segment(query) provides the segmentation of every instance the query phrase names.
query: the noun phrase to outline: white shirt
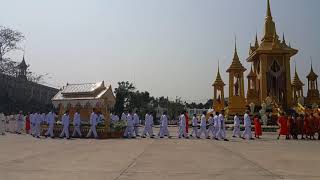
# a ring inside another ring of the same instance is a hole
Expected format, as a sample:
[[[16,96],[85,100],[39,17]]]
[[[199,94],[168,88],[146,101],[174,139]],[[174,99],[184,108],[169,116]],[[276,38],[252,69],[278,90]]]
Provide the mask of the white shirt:
[[[123,114],[122,112],[121,119],[122,120],[126,121],[127,120],[127,116],[124,112]]]
[[[55,115],[56,117],[55,113],[51,112],[49,112],[46,117],[46,120],[49,125],[50,125],[54,124],[55,120]]]
[[[41,114],[36,113],[34,116],[35,120],[35,124],[41,124],[42,122],[42,118]]]
[[[147,118],[145,121],[145,126],[152,126],[153,124],[153,116],[152,115],[149,115],[145,118]]]
[[[251,121],[250,117],[246,112],[244,115],[244,126],[247,127],[251,127]]]
[[[76,126],[80,126],[81,124],[81,118],[79,113],[77,111],[74,115],[73,125]]]
[[[62,123],[64,127],[68,127],[69,125],[69,120],[70,122],[69,115],[65,114],[62,116]]]
[[[218,128],[219,126],[219,118],[216,114],[214,117],[214,127]]]
[[[224,128],[224,116],[221,114],[219,114],[219,118],[218,125],[219,128]]]
[[[201,118],[200,126],[203,127],[207,128],[206,127],[206,119],[205,115],[202,115]]]
[[[166,115],[162,115],[160,119],[161,125],[163,127],[167,127],[168,125],[168,119]]]
[[[192,122],[192,126],[196,127],[197,125],[198,127],[198,121],[197,117],[193,117]]]
[[[234,116],[234,126],[238,126],[236,127],[240,126],[240,120],[238,116]]]
[[[127,125],[128,127],[132,127],[133,125],[133,116],[130,114],[129,113],[126,119],[127,119]]]
[[[208,120],[208,125],[213,126],[214,125],[214,121],[213,117],[210,117]]]
[[[137,126],[141,123],[140,122],[138,114],[135,113],[133,116],[134,121],[133,119],[134,122],[134,125]]]
[[[90,116],[90,125],[94,126],[98,125],[97,124],[98,115],[96,113],[92,112]]]
[[[180,127],[185,127],[186,125],[186,120],[184,115],[182,114],[179,119],[180,123]]]

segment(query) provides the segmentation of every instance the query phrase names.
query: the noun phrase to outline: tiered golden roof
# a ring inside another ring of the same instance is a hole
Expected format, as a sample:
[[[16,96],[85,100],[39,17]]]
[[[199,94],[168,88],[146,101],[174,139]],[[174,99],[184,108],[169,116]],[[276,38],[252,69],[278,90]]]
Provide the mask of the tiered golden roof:
[[[308,81],[309,80],[313,80],[312,81],[317,79],[318,77],[318,76],[313,70],[313,66],[311,62],[311,68],[310,72],[307,76]]]
[[[235,44],[234,55],[232,63],[228,69],[227,68],[227,72],[229,72],[233,70],[239,71],[243,72],[246,71],[246,67],[245,69],[244,67],[241,63],[239,59],[238,52],[237,54],[237,50],[236,41]]]
[[[216,79],[213,84],[212,86],[225,86],[225,84],[222,79],[220,73],[219,62],[218,65],[218,70],[217,74]]]
[[[292,85],[296,87],[300,87],[304,86],[304,84],[300,79],[297,72],[296,67],[295,68],[295,74],[293,80]]]
[[[252,65],[251,68],[250,72],[247,76],[248,78],[251,77],[256,77],[257,76],[255,72],[253,70]]]

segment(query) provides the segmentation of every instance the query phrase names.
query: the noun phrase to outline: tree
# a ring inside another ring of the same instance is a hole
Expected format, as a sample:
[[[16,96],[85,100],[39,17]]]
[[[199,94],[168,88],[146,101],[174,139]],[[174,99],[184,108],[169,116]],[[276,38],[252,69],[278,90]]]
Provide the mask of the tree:
[[[118,82],[118,87],[114,89],[116,90],[114,92],[116,95],[116,103],[114,109],[115,113],[118,114],[122,113],[125,109],[126,106],[128,106],[130,97],[131,95],[134,91],[136,89],[133,84],[128,82],[129,81],[121,81],[123,82]]]
[[[24,36],[21,32],[2,26],[0,26],[0,59],[1,61],[5,54],[11,51],[21,49],[19,45],[25,37]]]

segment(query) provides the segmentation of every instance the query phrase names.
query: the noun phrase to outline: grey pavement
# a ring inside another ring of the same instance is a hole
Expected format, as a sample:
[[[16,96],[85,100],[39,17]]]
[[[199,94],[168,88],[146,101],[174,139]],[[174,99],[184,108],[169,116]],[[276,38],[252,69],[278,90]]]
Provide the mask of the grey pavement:
[[[218,141],[203,139],[148,139],[110,139],[104,140],[82,139],[65,140],[57,139],[36,139],[28,135],[19,135],[9,134],[0,137],[0,180],[59,180],[63,179],[74,180],[166,180],[170,179],[179,180],[205,180],[219,179],[223,180],[232,179],[260,180],[279,179],[306,180],[320,180],[320,141],[310,141],[282,140],[276,141],[276,133],[266,133],[260,140],[247,141],[231,138],[229,142]],[[171,134],[176,134],[176,128],[170,127]]]

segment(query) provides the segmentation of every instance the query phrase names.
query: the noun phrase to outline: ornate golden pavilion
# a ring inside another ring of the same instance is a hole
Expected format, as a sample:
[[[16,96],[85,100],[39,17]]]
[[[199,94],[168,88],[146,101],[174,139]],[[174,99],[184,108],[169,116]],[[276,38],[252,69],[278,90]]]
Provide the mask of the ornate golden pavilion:
[[[251,64],[251,68],[250,72],[247,76],[248,84],[248,90],[245,98],[244,85],[244,73],[246,70],[241,63],[238,56],[236,45],[235,46],[233,61],[227,71],[229,74],[229,97],[228,108],[229,114],[233,114],[238,113],[243,114],[246,109],[246,106],[252,103],[256,105],[260,105],[267,100],[272,100],[272,102],[284,108],[292,107],[298,103],[301,103],[301,97],[307,105],[320,104],[319,92],[317,82],[318,77],[313,70],[312,64],[311,67],[311,71],[307,77],[308,81],[308,93],[306,98],[303,97],[303,87],[304,85],[300,79],[296,70],[292,83],[291,80],[290,61],[292,57],[298,53],[298,50],[293,48],[287,44],[284,35],[282,41],[280,41],[276,30],[276,26],[271,13],[270,2],[267,0],[267,8],[264,29],[264,34],[260,43],[256,34],[254,45],[249,47],[249,56],[246,60]],[[213,108],[219,111],[225,106],[223,101],[225,84],[221,78],[219,69],[216,80],[213,84],[214,90]],[[221,96],[217,96],[217,92],[220,92]]]

